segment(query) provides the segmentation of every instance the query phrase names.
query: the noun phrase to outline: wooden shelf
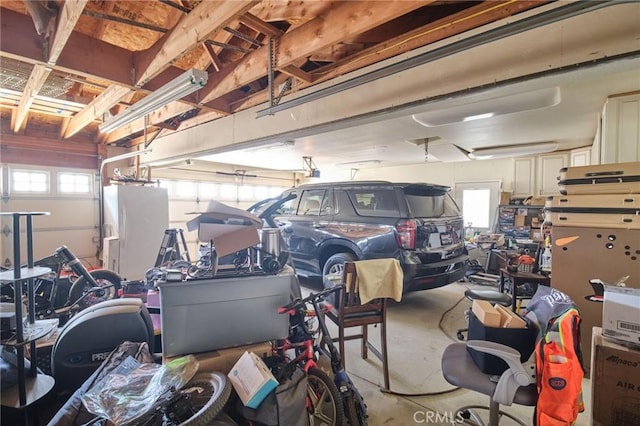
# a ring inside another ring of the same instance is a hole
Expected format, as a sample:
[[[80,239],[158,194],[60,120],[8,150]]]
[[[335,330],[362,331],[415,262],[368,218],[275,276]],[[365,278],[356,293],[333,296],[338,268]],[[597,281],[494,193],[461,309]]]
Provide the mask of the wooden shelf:
[[[39,374],[35,377],[27,377],[25,385],[26,387],[26,404],[20,406],[19,395],[19,386],[16,385],[4,390],[0,394],[0,405],[18,409],[23,408],[35,402],[46,395],[53,389],[55,382],[54,378],[43,374]]]

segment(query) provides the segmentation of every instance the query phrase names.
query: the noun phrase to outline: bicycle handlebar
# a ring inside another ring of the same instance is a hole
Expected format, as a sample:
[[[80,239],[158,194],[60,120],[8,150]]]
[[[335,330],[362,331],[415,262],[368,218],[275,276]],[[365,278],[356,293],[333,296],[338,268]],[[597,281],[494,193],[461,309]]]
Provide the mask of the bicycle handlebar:
[[[288,312],[293,309],[303,306],[307,303],[314,300],[322,300],[328,295],[332,293],[341,290],[346,286],[343,284],[339,284],[332,287],[327,288],[317,293],[312,293],[307,297],[302,299],[298,298],[294,300],[288,304],[279,308],[278,311],[280,314]]]

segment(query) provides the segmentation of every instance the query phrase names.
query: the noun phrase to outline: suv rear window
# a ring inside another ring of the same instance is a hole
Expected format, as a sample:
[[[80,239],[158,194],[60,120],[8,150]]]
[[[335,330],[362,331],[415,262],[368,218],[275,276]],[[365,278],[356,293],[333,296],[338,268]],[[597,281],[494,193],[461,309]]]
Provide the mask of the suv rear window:
[[[382,217],[395,216],[399,216],[399,209],[397,200],[395,190],[391,189],[352,189],[347,191],[357,213],[364,216],[378,216]]]
[[[460,216],[460,211],[456,203],[448,193],[442,193],[436,194],[432,192],[426,193],[421,193],[417,191],[405,191],[405,195],[412,217],[427,218],[433,218],[453,216]]]

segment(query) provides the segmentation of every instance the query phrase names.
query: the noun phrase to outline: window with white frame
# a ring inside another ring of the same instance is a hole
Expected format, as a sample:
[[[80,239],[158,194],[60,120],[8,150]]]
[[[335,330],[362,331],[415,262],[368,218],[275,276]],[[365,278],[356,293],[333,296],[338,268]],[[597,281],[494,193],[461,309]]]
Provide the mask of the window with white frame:
[[[214,199],[218,194],[218,184],[211,182],[199,182],[198,189],[198,194],[199,198],[205,200],[210,199]]]
[[[255,198],[255,186],[251,185],[242,185],[238,187],[238,197],[239,201],[256,201]]]
[[[167,193],[169,197],[173,196],[175,193],[175,187],[176,182],[171,180],[166,179],[162,179],[159,183],[159,187],[167,189]]]
[[[461,207],[465,226],[469,226],[477,231],[490,231],[493,227],[497,211],[499,200],[499,194],[501,185],[501,181],[486,181],[482,182],[455,182],[455,198],[457,203]]]
[[[174,195],[178,198],[187,199],[196,198],[197,194],[198,187],[196,182],[192,181],[176,181],[175,184],[175,191]]]
[[[44,171],[17,170],[13,170],[11,174],[11,188],[12,192],[33,193],[49,193],[49,173]]]
[[[225,201],[235,201],[237,197],[237,186],[234,184],[230,184],[226,183],[220,185],[220,190],[219,194],[221,199]]]
[[[67,194],[71,193],[80,194],[86,194],[90,193],[92,189],[91,182],[91,175],[86,173],[80,173],[58,172],[58,192]]]

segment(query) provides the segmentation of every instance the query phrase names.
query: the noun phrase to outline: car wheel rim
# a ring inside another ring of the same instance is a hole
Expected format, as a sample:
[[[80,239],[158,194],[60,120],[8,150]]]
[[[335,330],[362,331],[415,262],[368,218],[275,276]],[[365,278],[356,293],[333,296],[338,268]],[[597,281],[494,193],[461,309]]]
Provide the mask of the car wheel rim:
[[[342,275],[344,270],[344,263],[338,263],[333,265],[329,268],[327,276],[328,275],[333,275],[335,274]]]

